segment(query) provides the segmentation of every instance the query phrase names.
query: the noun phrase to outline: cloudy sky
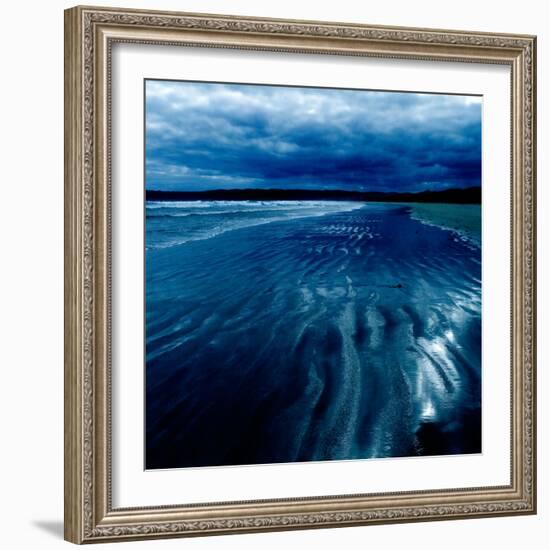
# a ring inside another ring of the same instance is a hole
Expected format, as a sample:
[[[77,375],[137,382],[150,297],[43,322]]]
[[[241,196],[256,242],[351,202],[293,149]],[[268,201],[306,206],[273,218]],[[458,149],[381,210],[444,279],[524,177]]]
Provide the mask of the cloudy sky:
[[[177,190],[194,190],[240,188],[308,188],[393,191],[414,191],[481,185],[481,97],[290,87],[162,81],[147,80],[146,86],[146,189]]]

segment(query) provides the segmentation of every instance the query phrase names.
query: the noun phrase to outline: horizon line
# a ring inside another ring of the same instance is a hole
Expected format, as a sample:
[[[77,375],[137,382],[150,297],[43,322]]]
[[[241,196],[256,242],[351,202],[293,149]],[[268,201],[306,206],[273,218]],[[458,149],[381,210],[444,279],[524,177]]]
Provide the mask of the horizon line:
[[[386,191],[367,191],[332,189],[288,189],[266,188],[242,188],[189,191],[161,190],[145,189],[145,200],[185,201],[190,200],[286,200],[334,200],[408,202],[442,202],[464,204],[481,204],[482,195],[481,186],[472,186],[465,188],[451,188],[439,190],[427,190],[414,192]]]
[[[427,189],[419,191],[392,191],[370,190],[360,190],[356,189],[352,190],[337,188],[294,188],[272,187],[245,187],[223,188],[206,189],[196,190],[157,189],[146,188],[145,192],[166,193],[205,193],[228,192],[242,192],[246,191],[259,192],[272,192],[276,191],[285,193],[290,192],[310,192],[321,193],[326,192],[351,193],[349,194],[364,193],[397,194],[409,194],[432,193],[436,193],[454,191],[464,191],[476,189],[481,189],[481,185],[473,185],[466,187],[450,187],[443,189]]]

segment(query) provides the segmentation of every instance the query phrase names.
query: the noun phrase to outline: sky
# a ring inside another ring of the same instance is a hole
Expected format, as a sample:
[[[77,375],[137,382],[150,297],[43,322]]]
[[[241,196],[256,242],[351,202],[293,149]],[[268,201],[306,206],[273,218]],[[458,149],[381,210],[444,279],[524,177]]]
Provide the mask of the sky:
[[[320,189],[409,192],[481,185],[481,97],[319,88],[146,80],[146,107],[145,138],[146,155],[145,173],[146,189],[188,191],[239,188]]]

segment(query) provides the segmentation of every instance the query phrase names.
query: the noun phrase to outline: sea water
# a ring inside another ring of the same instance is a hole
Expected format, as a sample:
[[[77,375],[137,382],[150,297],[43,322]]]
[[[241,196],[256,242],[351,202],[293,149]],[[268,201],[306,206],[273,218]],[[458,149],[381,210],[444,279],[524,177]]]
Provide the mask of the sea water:
[[[423,223],[409,205],[320,201],[284,202],[197,201],[193,202],[147,202],[146,211],[146,468],[167,468],[477,453],[481,451],[481,254],[479,241],[432,223]]]

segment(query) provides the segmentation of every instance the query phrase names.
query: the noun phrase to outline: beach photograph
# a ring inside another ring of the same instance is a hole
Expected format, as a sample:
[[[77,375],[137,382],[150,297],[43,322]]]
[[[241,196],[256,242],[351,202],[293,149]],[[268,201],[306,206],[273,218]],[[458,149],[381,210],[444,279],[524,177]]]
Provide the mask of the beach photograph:
[[[482,262],[482,97],[474,96],[373,90],[147,79],[145,83],[145,469],[159,469],[477,454],[482,452],[482,375],[481,352]]]

